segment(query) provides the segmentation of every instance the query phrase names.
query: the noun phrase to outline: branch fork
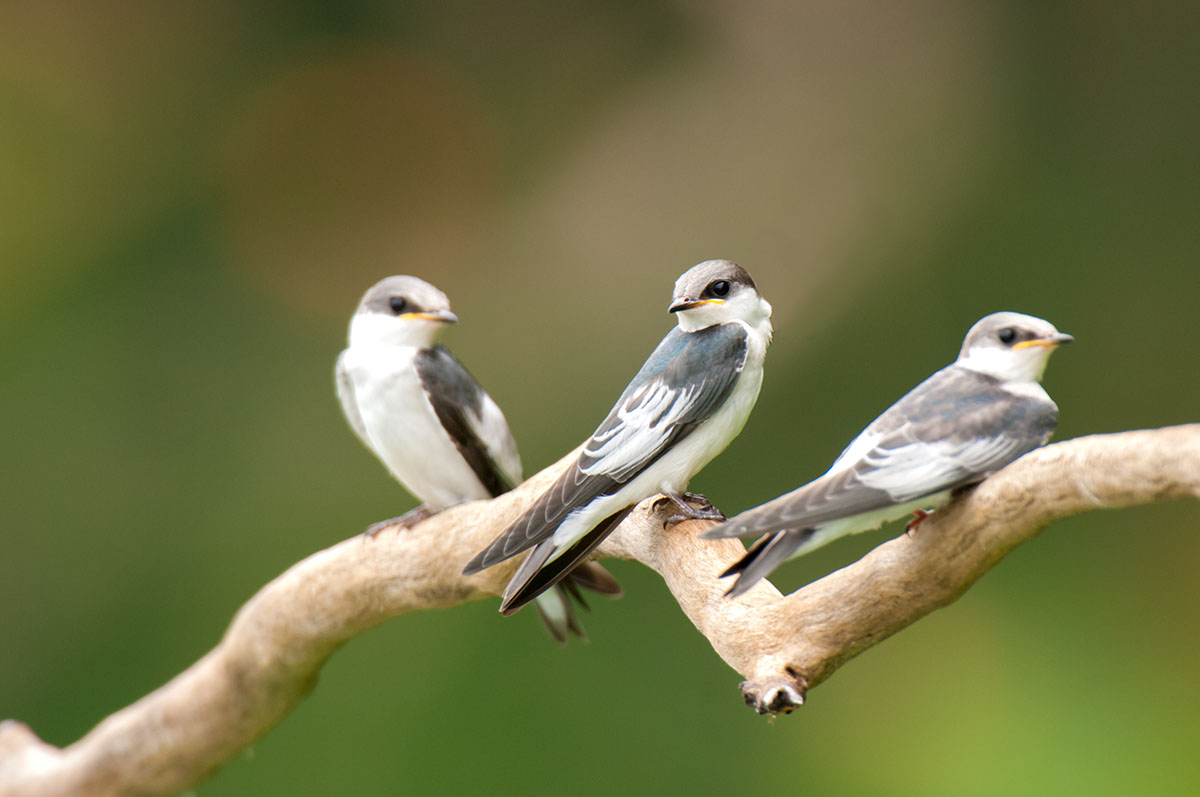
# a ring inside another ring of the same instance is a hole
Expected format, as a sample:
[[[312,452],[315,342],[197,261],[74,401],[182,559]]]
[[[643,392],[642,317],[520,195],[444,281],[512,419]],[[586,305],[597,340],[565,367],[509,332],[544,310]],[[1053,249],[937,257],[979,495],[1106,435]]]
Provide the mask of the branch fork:
[[[854,656],[934,610],[950,604],[1014,547],[1033,537],[1054,520],[1085,511],[1200,496],[1200,424],[1072,439],[1033,451],[923,520],[913,534],[900,534],[853,563],[785,596],[764,579],[738,598],[724,597],[730,581],[718,575],[745,552],[739,540],[700,540],[711,520],[686,520],[663,530],[667,510],[652,499],[642,502],[598,549],[597,556],[639,560],[660,574],[685,614],[724,661],[745,678],[740,687],[746,703],[762,714],[786,714],[804,702],[806,694]],[[43,743],[26,725],[9,719],[0,724],[0,796],[175,794],[195,786],[281,721],[313,687],[322,665],[342,644],[391,617],[415,610],[447,607],[500,593],[519,562],[512,560],[472,576],[461,575],[463,565],[523,512],[573,460],[574,452],[510,492],[492,500],[455,506],[403,530],[354,537],[306,558],[265,586],[240,609],[218,646],[167,684],[104,720],[82,739],[62,749]]]

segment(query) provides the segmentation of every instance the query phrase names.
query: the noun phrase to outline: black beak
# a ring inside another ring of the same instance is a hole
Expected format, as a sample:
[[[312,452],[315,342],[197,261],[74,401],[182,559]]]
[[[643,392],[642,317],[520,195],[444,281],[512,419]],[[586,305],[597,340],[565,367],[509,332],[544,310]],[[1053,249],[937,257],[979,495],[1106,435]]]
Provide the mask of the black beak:
[[[686,298],[682,298],[672,303],[668,309],[668,313],[675,313],[684,310],[691,309],[709,303],[709,300],[701,300]]]

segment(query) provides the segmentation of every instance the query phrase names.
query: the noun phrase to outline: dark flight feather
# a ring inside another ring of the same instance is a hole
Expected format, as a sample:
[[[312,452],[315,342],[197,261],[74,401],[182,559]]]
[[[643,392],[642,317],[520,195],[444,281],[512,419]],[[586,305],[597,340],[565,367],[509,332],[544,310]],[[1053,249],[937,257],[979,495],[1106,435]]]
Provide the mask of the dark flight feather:
[[[825,476],[754,509],[746,511],[704,534],[710,538],[739,536],[810,527],[924,497],[980,480],[1048,440],[1057,422],[1057,407],[1050,400],[1018,395],[1006,390],[998,379],[954,364],[936,373],[886,411],[861,433],[861,437],[879,436],[878,442],[851,467]],[[888,464],[888,456],[908,445],[928,445],[927,451],[917,450],[935,465],[912,468],[906,460]],[[911,482],[903,483],[906,470],[916,474]]]
[[[573,568],[591,553],[632,510],[633,506],[624,508],[604,519],[563,553],[547,564],[547,559],[555,550],[552,540],[547,540],[530,552],[506,587],[500,609],[505,616],[510,615],[570,574]]]
[[[491,496],[495,497],[511,490],[514,486],[495,461],[485,442],[480,439],[466,413],[471,412],[479,419],[482,414],[484,391],[457,358],[445,347],[438,345],[418,352],[414,358],[415,369],[422,386],[442,426],[450,436],[459,452]]]
[[[591,438],[574,464],[519,518],[468,564],[463,572],[470,575],[548,540],[573,511],[600,497],[614,494],[690,433],[721,406],[733,388],[745,362],[748,349],[747,332],[741,324],[726,323],[687,333],[676,327],[659,344]],[[636,451],[636,456],[616,462],[606,470],[586,472],[606,463],[606,456],[587,453],[602,448],[603,442],[622,432],[638,433],[626,428],[622,413],[639,408],[656,385],[662,385],[677,395],[691,387],[690,401],[653,447]]]

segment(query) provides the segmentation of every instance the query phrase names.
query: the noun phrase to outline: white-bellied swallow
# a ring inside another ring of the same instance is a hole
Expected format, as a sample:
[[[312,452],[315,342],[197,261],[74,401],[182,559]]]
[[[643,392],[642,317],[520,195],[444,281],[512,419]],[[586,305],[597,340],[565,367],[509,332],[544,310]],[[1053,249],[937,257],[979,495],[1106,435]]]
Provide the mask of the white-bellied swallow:
[[[686,502],[700,497],[683,494],[691,477],[723,450],[742,429],[757,398],[761,384],[765,352],[771,338],[770,305],[762,298],[749,274],[736,263],[716,259],[693,266],[677,280],[669,309],[679,323],[658,345],[565,473],[514,523],[466,566],[464,573],[472,574],[532,548],[505,589],[500,611],[509,615],[552,585],[593,550],[639,502],[660,492],[679,509],[669,520],[700,517],[713,519],[723,517],[704,500],[699,511]]]
[[[411,276],[392,276],[380,281],[365,293],[350,324],[349,344],[336,361],[336,386],[343,410],[355,433],[406,489],[421,501],[423,505],[402,517],[372,525],[369,535],[391,525],[410,525],[456,503],[496,497],[522,481],[522,469],[517,447],[501,409],[446,347],[433,344],[444,325],[458,321],[445,294],[429,283]],[[611,595],[621,594],[616,581],[597,563],[589,563],[555,591],[538,600],[538,610],[548,629],[561,643],[569,632],[585,637],[568,598],[568,592],[579,599],[578,585]]]
[[[843,535],[865,531],[912,512],[918,523],[928,509],[944,505],[953,490],[980,481],[1049,439],[1058,421],[1058,408],[1039,383],[1053,349],[1074,339],[1041,318],[1001,311],[981,318],[968,332],[956,361],[932,375],[885,411],[852,441],[824,475],[793,491],[740,514],[704,533],[704,537],[717,538],[765,534],[722,576],[739,575],[729,594],[738,596],[786,560],[811,551]]]

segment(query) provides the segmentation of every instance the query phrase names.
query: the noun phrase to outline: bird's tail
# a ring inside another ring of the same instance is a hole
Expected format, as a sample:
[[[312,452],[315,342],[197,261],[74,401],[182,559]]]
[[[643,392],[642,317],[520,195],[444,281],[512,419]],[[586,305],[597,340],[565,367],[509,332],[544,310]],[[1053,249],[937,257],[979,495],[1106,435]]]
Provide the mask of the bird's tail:
[[[768,503],[743,512],[704,531],[700,536],[705,539],[716,539],[757,535],[777,532],[782,533],[789,528],[790,523],[778,516],[772,505],[781,499],[776,499]]]
[[[534,605],[547,631],[560,643],[566,643],[571,633],[587,642],[587,633],[579,621],[572,599],[584,610],[589,608],[580,590],[584,588],[615,599],[622,596],[621,587],[609,572],[597,562],[583,562],[570,571],[554,588],[537,596]]]
[[[596,561],[582,563],[570,571],[562,583],[563,587],[567,588],[575,599],[586,608],[586,604],[579,592],[580,587],[613,598],[620,598],[623,594],[622,588],[613,576],[601,565]]]
[[[744,556],[724,571],[720,577],[738,575],[737,581],[726,593],[729,598],[741,595],[785,561],[822,544],[817,529],[808,529],[774,532],[764,535],[749,548]]]
[[[515,612],[551,587],[566,578],[584,558],[594,550],[600,543],[632,510],[632,506],[622,509],[602,521],[570,547],[553,558],[555,548],[552,537],[538,544],[526,557],[505,589],[500,610],[506,616]],[[619,587],[612,580],[612,584],[619,592]]]

